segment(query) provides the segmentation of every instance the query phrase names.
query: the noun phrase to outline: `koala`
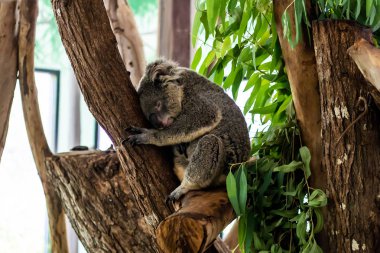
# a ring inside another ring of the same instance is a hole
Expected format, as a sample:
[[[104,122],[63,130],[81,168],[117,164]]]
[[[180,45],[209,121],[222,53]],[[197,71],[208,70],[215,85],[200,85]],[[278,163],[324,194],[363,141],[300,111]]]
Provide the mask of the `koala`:
[[[240,110],[233,100],[224,92],[222,88],[192,70],[180,67],[174,62],[160,59],[148,65],[137,90],[142,110],[145,116],[152,125],[154,129],[131,127],[126,130],[132,134],[125,140],[133,145],[138,144],[150,144],[158,146],[172,146],[174,157],[174,171],[181,183],[167,198],[172,201],[177,200],[184,194],[191,190],[201,189],[225,184],[226,176],[229,170],[229,164],[244,162],[249,158],[250,148],[250,141],[245,120]]]

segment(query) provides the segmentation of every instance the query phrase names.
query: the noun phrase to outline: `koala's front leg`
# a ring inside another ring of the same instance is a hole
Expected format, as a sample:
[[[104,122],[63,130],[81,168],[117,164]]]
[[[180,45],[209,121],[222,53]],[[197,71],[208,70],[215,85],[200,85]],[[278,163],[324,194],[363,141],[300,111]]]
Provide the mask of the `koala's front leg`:
[[[157,131],[158,130],[152,129],[141,128],[132,126],[127,128],[126,127],[125,131],[130,133],[130,135],[126,138],[128,139],[123,140],[122,143],[127,142],[131,144],[131,145],[142,144],[154,144],[154,136]]]

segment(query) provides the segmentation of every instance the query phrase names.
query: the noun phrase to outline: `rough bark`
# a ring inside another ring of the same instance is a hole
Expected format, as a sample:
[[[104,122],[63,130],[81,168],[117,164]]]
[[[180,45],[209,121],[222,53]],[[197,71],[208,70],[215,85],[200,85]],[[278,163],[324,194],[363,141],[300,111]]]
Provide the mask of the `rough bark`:
[[[146,63],[143,48],[143,43],[137,28],[133,13],[126,0],[104,0],[104,2],[111,25],[117,41],[119,51],[121,55],[126,68],[130,73],[130,78],[134,87],[137,88],[140,80],[144,72]]]
[[[42,125],[38,104],[37,93],[34,75],[34,48],[36,21],[38,11],[37,0],[23,0],[20,4],[19,49],[18,59],[20,87],[25,121],[27,132],[33,155],[42,184],[46,199],[46,203],[48,214],[50,231],[52,246],[52,252],[64,253],[68,251],[65,220],[64,213],[59,199],[54,190],[54,186],[47,179],[46,173],[47,169],[44,162],[46,158],[51,157],[52,154],[48,146]]]
[[[158,51],[159,55],[177,62],[182,66],[187,67],[190,65],[191,33],[190,5],[192,1],[190,0],[160,0],[159,11],[159,28]]]
[[[308,147],[311,153],[312,187],[324,188],[326,180],[325,174],[321,169],[321,149],[322,149],[320,136],[321,126],[320,98],[318,82],[318,77],[316,69],[316,62],[313,48],[308,38],[306,30],[304,29],[302,38],[295,48],[291,47],[287,40],[283,35],[283,29],[281,19],[283,13],[288,6],[287,12],[290,17],[292,29],[291,33],[295,35],[294,12],[294,1],[290,0],[280,1],[282,0],[274,0],[273,2],[276,27],[289,80],[291,88],[293,101],[299,126],[301,130],[302,138],[303,143]],[[310,1],[306,1],[307,8],[310,9]]]
[[[204,252],[211,245],[222,229],[234,219],[235,215],[229,202],[225,188],[215,190],[206,192],[197,191],[193,191],[187,194],[181,202],[182,206],[179,210],[161,222],[157,230],[157,240],[160,247],[164,252],[182,252],[185,248],[189,252]]]
[[[359,38],[371,39],[371,31],[348,21],[323,21],[313,23],[314,44],[317,61],[318,76],[320,81],[322,116],[323,168],[327,173],[328,212],[325,216],[325,232],[329,240],[322,245],[325,252],[377,252],[380,247],[380,214],[379,210],[380,174],[380,133],[379,129],[380,119],[380,114],[377,108],[371,102],[370,92],[365,80],[357,67],[347,53],[347,49]]]
[[[58,192],[71,223],[82,243],[88,252],[159,252],[155,245],[155,239],[149,233],[150,228],[146,224],[145,218],[135,204],[135,198],[125,178],[125,175],[115,152],[87,151],[77,152],[62,153],[47,159],[49,175]]]
[[[16,85],[17,63],[17,37],[16,14],[16,1],[5,3],[0,3],[0,77],[1,75],[0,83],[0,162],[5,144],[7,134],[9,119],[15,86]]]
[[[108,133],[113,142],[117,152],[125,182],[125,192],[130,192],[130,202],[133,208],[138,208],[142,218],[137,220],[129,217],[127,212],[122,213],[120,219],[129,220],[136,229],[140,229],[150,243],[148,249],[142,244],[133,245],[137,248],[130,249],[129,242],[119,241],[116,249],[111,231],[114,226],[119,234],[118,240],[127,240],[138,232],[134,231],[117,229],[116,225],[108,226],[113,222],[104,224],[105,230],[101,230],[96,233],[104,239],[102,243],[104,252],[158,252],[158,247],[155,239],[155,230],[160,222],[171,213],[170,209],[166,206],[165,201],[167,194],[174,189],[177,182],[172,171],[172,161],[162,154],[169,152],[160,152],[158,148],[144,145],[133,147],[129,145],[121,145],[122,141],[126,137],[123,129],[131,125],[147,127],[148,126],[141,113],[136,92],[130,81],[129,77],[116,46],[116,41],[109,24],[102,0],[92,1],[88,0],[68,1],[53,0],[52,3],[62,40],[72,64],[82,92],[91,112],[97,120]],[[88,243],[87,249],[91,252],[100,252],[92,249],[94,243],[91,239],[91,230],[87,230],[86,219],[81,219],[81,217],[97,215],[93,207],[86,212],[70,218],[83,225],[76,225],[84,243]],[[71,210],[75,205],[67,203],[68,197],[64,204],[69,215],[75,215],[74,212],[79,212],[84,209]],[[112,211],[102,207],[103,215],[113,217]],[[64,189],[68,184],[61,184],[60,192],[69,191]],[[232,210],[230,206],[224,210],[227,214]],[[103,195],[94,188],[99,196]],[[108,195],[117,194],[109,191]],[[208,235],[210,237],[216,235],[213,233]],[[209,242],[215,238],[208,238]],[[100,201],[99,205],[106,204]],[[213,205],[221,204],[218,202]]]
[[[369,81],[373,86],[370,87],[371,91],[371,94],[377,105],[380,109],[380,49],[377,48],[365,39],[361,38],[352,45],[347,51],[351,57],[355,62],[361,72],[367,81]]]

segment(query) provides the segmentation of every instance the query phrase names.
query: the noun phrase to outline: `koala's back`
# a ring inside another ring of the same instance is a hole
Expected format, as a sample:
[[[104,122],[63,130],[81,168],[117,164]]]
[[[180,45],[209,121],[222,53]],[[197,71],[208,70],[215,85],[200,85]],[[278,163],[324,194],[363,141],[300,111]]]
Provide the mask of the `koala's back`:
[[[222,88],[202,76],[191,70],[187,70],[183,75],[185,87],[185,94],[184,99],[192,99],[193,97],[206,100],[217,107],[221,111],[222,115],[221,121],[215,129],[211,130],[210,134],[214,134],[222,139],[227,155],[227,163],[237,163],[246,161],[248,159],[250,151],[250,141],[247,127],[244,116],[234,101],[224,92]],[[205,112],[207,112],[207,108],[203,108]]]

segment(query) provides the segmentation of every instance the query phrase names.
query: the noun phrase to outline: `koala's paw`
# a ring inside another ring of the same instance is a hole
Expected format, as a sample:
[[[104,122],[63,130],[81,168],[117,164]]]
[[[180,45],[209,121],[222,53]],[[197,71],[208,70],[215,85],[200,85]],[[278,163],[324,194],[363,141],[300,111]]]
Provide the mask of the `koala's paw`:
[[[141,144],[148,144],[148,139],[147,135],[143,133],[144,134],[137,134],[128,136],[127,139],[124,140],[123,143],[127,142],[133,146]]]
[[[166,200],[167,204],[169,202],[174,202],[180,199],[184,194],[188,192],[189,191],[181,186],[180,186],[178,187],[174,190],[174,191],[170,193]]]
[[[138,134],[142,133],[147,132],[148,129],[144,128],[137,127],[133,126],[130,126],[126,128],[125,127],[124,131],[132,134]]]
[[[149,141],[149,129],[131,126],[125,129],[125,131],[129,133],[131,135],[122,141],[122,144],[126,143],[126,142],[132,145],[133,146],[137,144],[150,144]]]

